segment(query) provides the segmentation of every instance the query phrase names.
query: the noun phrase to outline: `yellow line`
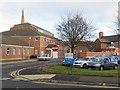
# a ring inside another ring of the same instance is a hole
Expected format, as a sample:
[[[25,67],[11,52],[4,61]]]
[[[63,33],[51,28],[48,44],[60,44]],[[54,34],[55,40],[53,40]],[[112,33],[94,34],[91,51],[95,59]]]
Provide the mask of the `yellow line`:
[[[57,83],[52,83],[44,82],[40,82],[34,81],[34,83],[49,84],[58,85],[73,86],[80,86],[89,87],[102,88],[120,88],[118,87],[109,86],[105,86],[103,87],[104,86],[99,86],[95,85],[97,86],[93,85],[87,85],[75,84],[69,84]]]
[[[61,85],[70,86],[81,86],[90,87],[103,88],[117,88],[119,87],[106,86],[106,83],[99,83],[103,85],[104,86],[100,86],[98,85],[99,86],[90,85],[86,85],[74,84],[70,84],[56,83],[52,83],[44,82],[32,81],[35,83],[49,84]],[[19,73],[20,73],[20,71],[30,68],[36,67],[38,66],[32,66],[34,67],[23,68],[12,72],[11,75],[11,76],[15,78],[16,77],[18,77],[23,80],[27,80],[27,78],[21,77]]]

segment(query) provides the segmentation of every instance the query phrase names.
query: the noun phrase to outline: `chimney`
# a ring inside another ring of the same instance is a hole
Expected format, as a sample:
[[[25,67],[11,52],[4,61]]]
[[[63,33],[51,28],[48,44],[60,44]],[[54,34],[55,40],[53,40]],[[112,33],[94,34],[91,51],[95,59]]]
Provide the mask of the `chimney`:
[[[103,32],[99,32],[99,38],[102,38],[103,36]]]

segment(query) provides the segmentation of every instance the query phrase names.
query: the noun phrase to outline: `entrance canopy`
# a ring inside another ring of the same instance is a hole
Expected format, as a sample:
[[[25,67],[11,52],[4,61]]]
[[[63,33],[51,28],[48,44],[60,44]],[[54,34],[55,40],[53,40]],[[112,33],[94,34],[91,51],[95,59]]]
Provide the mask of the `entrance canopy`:
[[[46,50],[50,50],[55,46],[59,46],[55,44],[48,44],[46,48]]]

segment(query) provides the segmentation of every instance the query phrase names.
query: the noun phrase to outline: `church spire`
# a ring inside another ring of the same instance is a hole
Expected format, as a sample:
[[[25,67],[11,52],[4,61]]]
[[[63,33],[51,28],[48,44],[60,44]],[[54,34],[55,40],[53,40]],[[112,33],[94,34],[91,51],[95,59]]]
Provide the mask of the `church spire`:
[[[24,14],[24,10],[22,10],[22,15],[21,20],[21,24],[25,23]]]

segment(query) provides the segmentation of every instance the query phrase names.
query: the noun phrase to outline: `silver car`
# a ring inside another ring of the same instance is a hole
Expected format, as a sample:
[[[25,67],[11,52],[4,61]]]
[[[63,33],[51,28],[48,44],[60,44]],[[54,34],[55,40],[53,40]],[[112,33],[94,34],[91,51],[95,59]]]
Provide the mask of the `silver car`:
[[[114,63],[113,64],[109,58],[104,56],[99,56],[101,57],[93,57],[95,58],[94,61],[88,63],[87,67],[89,68],[102,70],[107,69],[117,69],[118,67],[118,65]]]

